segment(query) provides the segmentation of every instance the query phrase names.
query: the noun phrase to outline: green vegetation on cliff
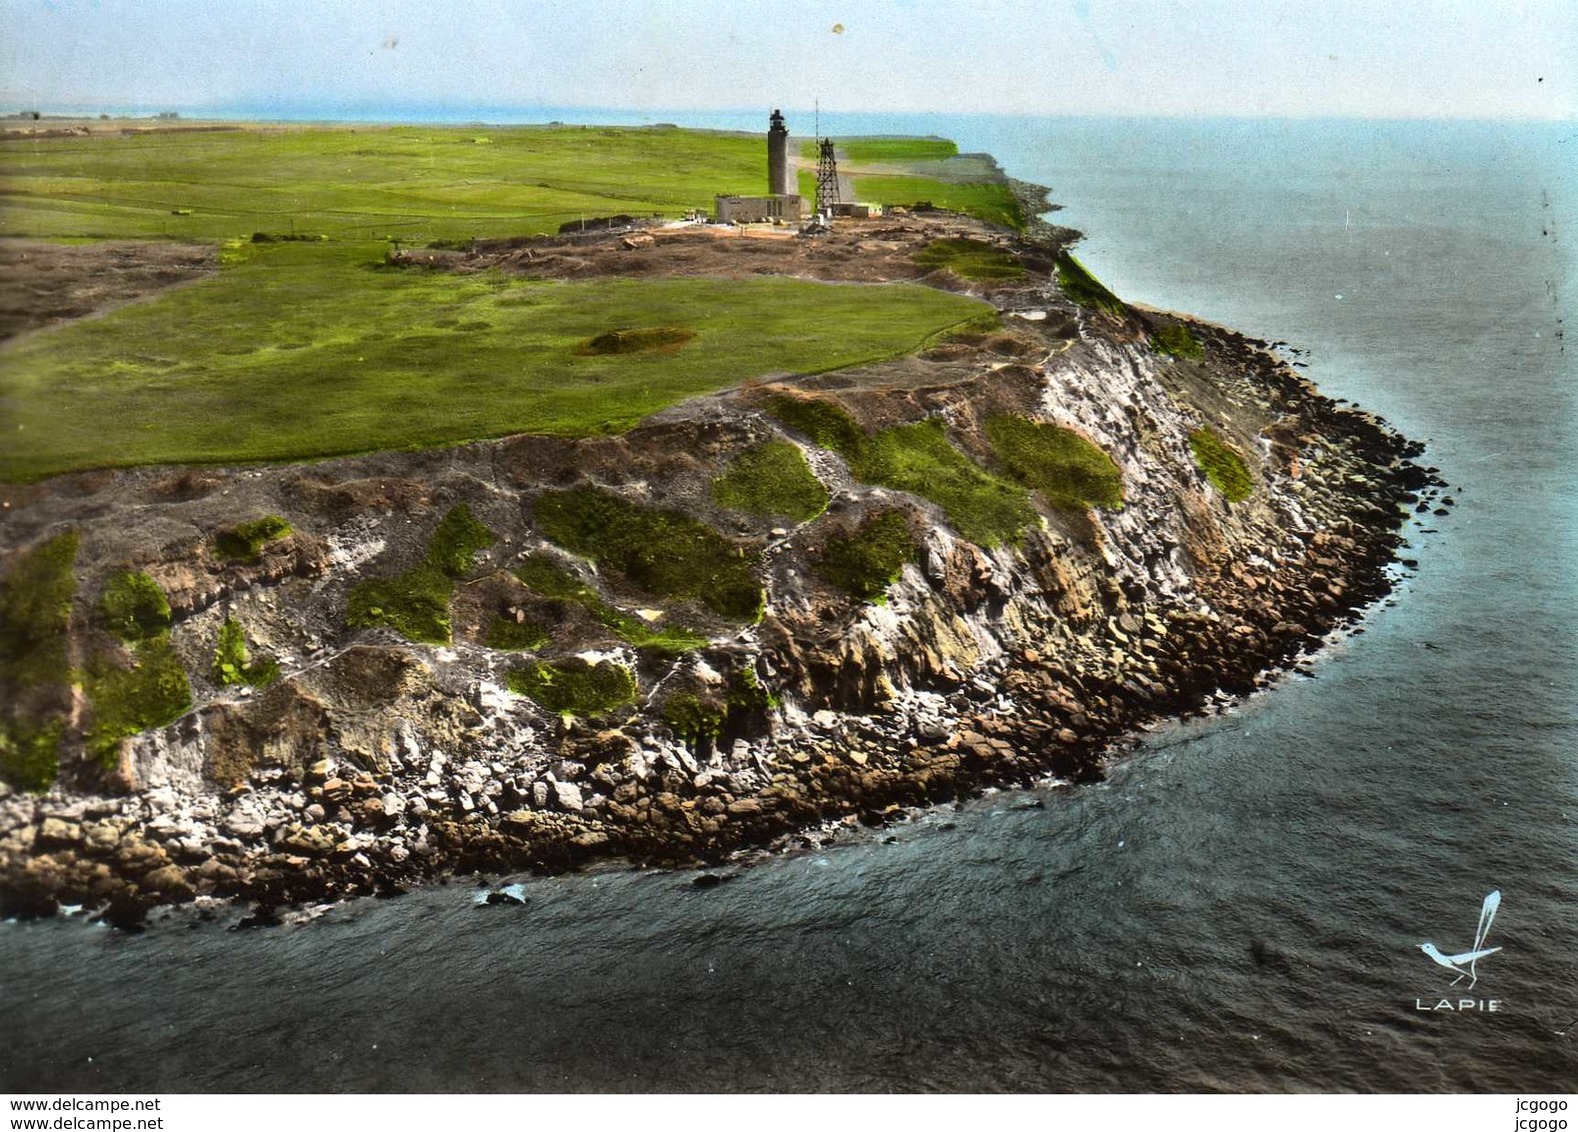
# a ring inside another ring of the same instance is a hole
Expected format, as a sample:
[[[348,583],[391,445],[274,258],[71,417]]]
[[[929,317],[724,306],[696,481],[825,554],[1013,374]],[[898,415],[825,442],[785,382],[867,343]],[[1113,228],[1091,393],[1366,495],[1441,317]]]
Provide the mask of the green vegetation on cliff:
[[[253,564],[258,561],[262,548],[269,543],[284,538],[292,533],[292,528],[288,521],[277,515],[265,515],[258,519],[236,525],[219,532],[214,536],[213,543],[215,550],[223,559]]]
[[[529,619],[519,622],[503,617],[495,617],[490,624],[485,637],[487,647],[502,651],[533,651],[547,644],[551,636],[548,630],[537,621]]]
[[[1111,456],[1081,435],[1072,430],[1018,416],[1002,415],[987,419],[984,429],[1000,460],[1026,485],[1043,495],[1050,504],[1063,510],[1084,511],[1091,507],[1122,508],[1123,492],[1121,473]]]
[[[77,586],[73,568],[78,547],[78,535],[74,530],[52,537],[20,556],[0,588],[0,680],[24,686],[67,683],[69,678],[64,639]]]
[[[1241,454],[1208,426],[1190,432],[1189,439],[1195,462],[1211,484],[1230,502],[1241,502],[1253,494],[1254,480]]]
[[[218,634],[212,671],[214,682],[221,687],[240,685],[265,687],[278,679],[280,672],[278,663],[271,659],[249,662],[245,631],[240,623],[232,617],[223,621]]]
[[[171,609],[163,591],[149,575],[125,570],[109,576],[94,610],[99,624],[126,644],[128,657],[116,645],[97,649],[88,658],[85,671],[73,673],[67,663],[66,640],[76,582],[72,569],[77,548],[76,532],[66,532],[23,554],[0,590],[0,678],[19,689],[58,688],[80,681],[92,704],[92,721],[85,734],[87,754],[108,766],[114,762],[120,739],[173,721],[191,704],[186,671],[169,640]],[[58,771],[58,747],[65,734],[64,718],[34,719],[23,715],[12,709],[0,724],[0,777],[23,789],[45,789]]]
[[[942,508],[954,528],[965,538],[987,548],[1015,539],[1036,519],[1023,488],[984,471],[948,440],[942,420],[934,417],[914,424],[890,427],[875,433],[866,457],[861,461],[861,478],[868,482],[907,491],[932,501]]]
[[[840,454],[852,465],[864,456],[870,438],[856,420],[846,411],[832,401],[811,397],[780,395],[772,398],[766,406],[769,414],[785,425],[805,435],[817,446]]]
[[[548,554],[531,554],[514,567],[513,572],[520,581],[543,596],[555,599],[572,601],[583,604],[599,600],[596,591],[581,580],[575,573],[556,562]]]
[[[497,537],[492,530],[475,518],[468,505],[463,503],[450,508],[446,513],[430,539],[426,561],[452,578],[458,578],[474,568],[476,554],[497,542]]]
[[[986,472],[950,442],[940,419],[930,418],[913,424],[888,427],[868,435],[848,413],[834,403],[818,399],[780,395],[769,400],[767,411],[789,427],[808,435],[817,445],[839,453],[848,461],[852,473],[863,482],[909,492],[939,505],[960,535],[984,547],[1015,539],[1036,518],[1023,488]]]
[[[21,554],[0,586],[0,684],[9,684],[13,692],[0,710],[0,779],[19,790],[44,791],[56,780],[59,763],[59,746],[66,732],[62,719],[32,719],[18,701],[23,697],[13,694],[29,689],[56,689],[62,696],[71,679],[65,645],[77,583],[72,569],[79,543],[76,531],[66,531]]]
[[[452,637],[449,607],[455,581],[473,568],[476,553],[497,541],[493,532],[474,517],[466,503],[450,508],[432,535],[423,562],[397,576],[359,582],[348,595],[347,622],[353,628],[389,627],[414,642],[448,644]]]
[[[102,655],[90,661],[83,683],[93,703],[93,723],[86,736],[86,749],[102,766],[114,766],[121,739],[173,722],[191,705],[191,695],[185,669],[167,636],[141,643],[134,649],[134,664],[123,669]]]
[[[795,521],[807,521],[824,512],[829,500],[827,490],[812,471],[799,447],[786,441],[769,440],[742,452],[723,474],[712,481],[715,497],[723,506],[755,515],[784,518]]]
[[[37,792],[46,791],[54,782],[59,772],[59,748],[65,732],[64,724],[58,720],[40,724],[21,719],[0,719],[0,779],[16,789]]]
[[[575,716],[598,716],[635,702],[638,692],[633,672],[625,666],[611,662],[591,664],[577,657],[560,662],[537,662],[513,669],[507,675],[507,685],[512,692],[528,696],[550,711]]]
[[[1109,290],[1072,255],[1065,251],[1058,254],[1056,273],[1059,286],[1070,300],[1081,306],[1103,311],[1121,319],[1128,315],[1128,306]]]
[[[1204,349],[1185,323],[1168,323],[1157,327],[1152,331],[1150,339],[1154,349],[1163,354],[1188,359],[1201,359],[1204,355]]]
[[[660,715],[677,737],[695,750],[719,742],[726,731],[734,728],[759,732],[765,725],[766,713],[779,706],[779,700],[760,685],[753,668],[747,664],[730,672],[723,688],[711,687],[696,691],[684,690],[673,693],[664,702]]]
[[[173,614],[166,597],[154,579],[145,573],[122,571],[110,576],[102,591],[97,612],[103,627],[125,642],[132,644],[156,638],[168,633]]]
[[[126,571],[113,574],[105,584],[96,610],[102,626],[127,644],[131,655],[131,667],[122,667],[121,658],[102,650],[90,657],[81,680],[92,703],[92,723],[84,737],[87,753],[105,767],[114,766],[121,739],[173,722],[192,704],[187,673],[169,638],[171,611],[167,598],[154,580],[146,574]]]
[[[1025,277],[1027,271],[1016,257],[1004,249],[983,241],[967,238],[935,240],[915,256],[915,261],[919,266],[946,269],[963,278],[978,281],[1018,280]]]
[[[545,555],[536,554],[529,556],[516,566],[514,573],[526,585],[545,597],[576,603],[588,611],[617,636],[637,649],[653,653],[672,655],[690,651],[707,643],[707,638],[678,625],[657,626],[638,615],[625,612],[603,601],[596,591],[574,574]],[[490,647],[511,647],[496,645],[489,639]],[[513,646],[530,648],[539,646]]]
[[[359,582],[348,595],[347,622],[351,628],[390,628],[413,642],[444,644],[450,643],[452,630],[449,614],[449,603],[453,590],[453,578],[425,563],[393,577]]]
[[[860,601],[883,602],[886,588],[899,578],[904,564],[918,559],[920,547],[904,514],[898,511],[886,511],[870,517],[854,533],[829,537],[816,570],[826,581]]]
[[[537,499],[534,509],[536,523],[544,535],[559,546],[589,558],[603,568],[619,571],[635,586],[658,597],[695,598],[722,617],[752,622],[760,616],[764,601],[763,589],[754,572],[754,558],[706,525],[677,511],[662,511],[637,505],[596,487],[583,487],[545,493]]]
[[[726,719],[726,710],[719,705],[705,701],[690,693],[678,693],[668,698],[662,709],[662,718],[677,737],[693,749],[715,742],[721,733]]]

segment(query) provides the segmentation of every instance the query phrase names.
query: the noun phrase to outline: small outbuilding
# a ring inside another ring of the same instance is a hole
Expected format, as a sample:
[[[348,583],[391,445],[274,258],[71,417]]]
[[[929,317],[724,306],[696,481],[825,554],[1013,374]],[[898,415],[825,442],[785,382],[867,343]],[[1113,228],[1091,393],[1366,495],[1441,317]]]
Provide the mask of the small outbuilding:
[[[787,222],[799,222],[804,214],[804,200],[799,194],[772,194],[761,196],[715,196],[715,220],[719,223],[734,223],[738,224],[782,221]]]

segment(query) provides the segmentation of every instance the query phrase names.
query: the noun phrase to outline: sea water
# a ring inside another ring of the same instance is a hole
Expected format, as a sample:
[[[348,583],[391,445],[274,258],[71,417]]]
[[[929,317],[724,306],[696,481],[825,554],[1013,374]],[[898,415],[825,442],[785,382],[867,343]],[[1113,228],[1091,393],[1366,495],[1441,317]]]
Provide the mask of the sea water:
[[[1012,175],[1052,186],[1058,221],[1087,231],[1080,258],[1118,294],[1291,343],[1323,390],[1379,412],[1428,447],[1457,501],[1450,516],[1419,516],[1398,593],[1312,667],[1219,717],[1161,728],[1098,785],[1041,793],[998,793],[827,849],[730,869],[727,884],[697,888],[690,873],[614,869],[525,883],[525,906],[479,907],[463,882],[339,907],[303,925],[238,932],[183,916],[132,935],[70,919],[0,925],[0,1089],[75,1090],[906,1090],[1567,1090],[1578,1077],[1578,509],[1573,356],[1561,334],[1575,286],[1578,126],[1495,123],[1221,122],[823,116],[829,131],[936,132],[997,156]],[[1487,893],[1503,894],[1472,989],[1419,950],[1469,951]]]

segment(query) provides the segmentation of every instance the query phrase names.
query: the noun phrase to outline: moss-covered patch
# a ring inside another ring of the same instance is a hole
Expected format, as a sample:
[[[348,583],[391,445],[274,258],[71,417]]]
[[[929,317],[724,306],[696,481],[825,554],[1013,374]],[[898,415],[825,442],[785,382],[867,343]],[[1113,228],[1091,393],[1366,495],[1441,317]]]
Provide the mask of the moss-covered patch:
[[[245,632],[241,624],[233,618],[227,618],[221,626],[218,634],[212,671],[215,683],[220,686],[250,685],[256,687],[265,687],[277,681],[280,672],[278,663],[272,659],[249,662]]]
[[[216,553],[226,560],[253,563],[258,560],[262,549],[266,544],[286,537],[292,533],[292,528],[288,521],[278,515],[266,515],[257,519],[219,531],[214,537],[213,543]]]
[[[585,584],[579,576],[559,564],[546,554],[532,554],[525,558],[513,568],[513,572],[520,581],[544,597],[582,602],[598,600],[596,591]]]
[[[730,735],[759,734],[767,725],[767,713],[778,706],[779,701],[760,684],[753,668],[747,665],[731,671],[723,689],[712,688],[676,691],[663,703],[662,717],[677,737],[700,753],[722,742]]]
[[[1171,323],[1156,327],[1151,333],[1150,340],[1154,349],[1161,353],[1185,359],[1199,359],[1204,357],[1204,348],[1195,337],[1188,326],[1182,323]]]
[[[454,580],[439,570],[424,564],[391,578],[365,580],[353,588],[348,598],[347,623],[352,628],[386,627],[415,642],[446,644],[451,640],[452,628],[449,615],[449,606]]]
[[[587,356],[639,353],[653,351],[674,351],[696,337],[695,331],[681,326],[660,326],[610,330],[583,341],[574,352]]]
[[[103,627],[125,642],[133,644],[162,636],[170,630],[172,614],[168,601],[158,584],[147,573],[124,571],[112,575],[105,584],[98,606],[98,616]]]
[[[726,701],[731,713],[758,713],[777,708],[779,704],[779,698],[762,686],[753,667],[741,667],[730,674]]]
[[[680,625],[656,625],[638,616],[624,612],[602,602],[588,606],[604,625],[632,646],[644,652],[665,655],[677,655],[692,651],[708,643],[708,638]]]
[[[634,675],[628,667],[612,662],[592,664],[577,658],[554,663],[540,662],[513,669],[507,675],[507,685],[512,692],[528,696],[550,711],[583,717],[601,715],[635,702],[637,691]]]
[[[962,278],[979,281],[1021,280],[1026,274],[1024,266],[1013,254],[990,243],[968,238],[953,238],[933,241],[915,255],[914,260],[917,265],[928,268],[945,269]]]
[[[446,513],[430,540],[426,559],[427,564],[454,578],[459,578],[474,568],[476,554],[497,542],[497,537],[492,530],[475,518],[468,505],[463,503],[453,507]]]
[[[766,406],[769,414],[790,428],[805,435],[817,446],[839,453],[852,463],[864,454],[869,437],[851,415],[833,402],[816,398],[779,395],[771,399]]]
[[[984,429],[1000,460],[1026,485],[1042,494],[1050,504],[1061,509],[1083,511],[1091,507],[1122,508],[1123,488],[1120,468],[1106,452],[1073,430],[1016,416],[1004,415],[989,418]]]
[[[536,502],[534,512],[538,528],[554,543],[624,574],[635,586],[660,597],[695,598],[723,617],[752,622],[760,616],[764,602],[763,590],[753,571],[754,558],[703,523],[681,513],[641,507],[595,486],[543,493]]]
[[[1057,261],[1057,278],[1059,286],[1070,300],[1084,307],[1102,310],[1121,319],[1128,315],[1128,306],[1096,279],[1074,256],[1065,251],[1059,253]]]
[[[393,578],[370,579],[355,586],[348,596],[347,623],[354,628],[388,627],[415,642],[447,644],[453,633],[448,609],[455,581],[475,567],[475,554],[497,540],[492,531],[474,517],[467,504],[459,504],[448,511],[430,539],[424,562]]]
[[[1035,517],[1024,489],[986,472],[950,442],[940,419],[932,418],[913,424],[894,426],[868,436],[848,413],[831,402],[779,395],[768,403],[768,412],[787,425],[807,434],[815,443],[842,454],[860,481],[909,492],[934,502],[946,512],[950,523],[962,536],[984,547],[1015,539]]]
[[[1189,437],[1191,449],[1196,463],[1212,485],[1230,502],[1241,502],[1253,494],[1254,480],[1241,454],[1224,440],[1210,427],[1206,426],[1191,432]]]
[[[679,693],[667,699],[662,710],[662,718],[678,738],[694,749],[710,745],[717,741],[723,729],[727,714],[724,708],[689,693]]]
[[[672,655],[690,651],[707,643],[707,638],[679,625],[659,626],[638,615],[623,611],[603,601],[596,591],[584,583],[580,578],[545,555],[529,555],[513,571],[523,583],[545,597],[577,603],[593,614],[603,625],[632,646],[645,651]]]
[[[68,676],[64,642],[77,585],[73,570],[79,535],[71,530],[44,542],[22,555],[0,587],[0,680],[28,686],[67,682]]]
[[[186,671],[169,638],[171,618],[167,598],[154,580],[146,574],[122,571],[108,579],[96,611],[103,626],[130,646],[132,665],[123,668],[118,657],[101,651],[92,656],[79,678],[93,706],[93,722],[85,737],[86,752],[106,767],[114,765],[121,739],[173,722],[191,705],[190,689]]]
[[[1023,488],[990,474],[974,463],[948,440],[941,419],[933,418],[914,424],[880,430],[871,440],[867,457],[860,462],[857,474],[867,482],[910,492],[938,504],[960,535],[986,548],[1016,538],[1036,518]]]
[[[905,563],[917,560],[919,546],[902,512],[888,511],[873,516],[852,534],[830,536],[815,569],[826,581],[861,601],[883,602],[887,587],[897,580]]]
[[[190,706],[191,698],[186,672],[167,636],[141,641],[135,648],[132,668],[121,668],[102,655],[92,660],[82,683],[93,703],[93,723],[86,736],[86,750],[104,766],[113,766],[121,739],[173,722]]]
[[[93,723],[86,736],[87,753],[106,764],[113,763],[120,739],[172,721],[189,707],[190,693],[185,671],[168,638],[171,614],[167,599],[153,579],[143,573],[121,572],[108,579],[95,612],[104,627],[131,646],[132,666],[123,668],[118,658],[102,652],[89,660],[86,672],[77,675],[92,703]],[[77,548],[77,534],[68,531],[25,554],[0,589],[0,656],[4,679],[21,687],[70,684],[74,678],[66,660],[65,641],[76,583],[72,570]],[[58,771],[58,749],[65,732],[64,719],[40,721],[14,717],[0,722],[0,776],[22,789],[46,789]]]
[[[517,621],[503,617],[497,617],[490,624],[485,637],[485,644],[490,648],[503,651],[532,651],[540,648],[550,640],[550,634],[544,626],[533,620]]]
[[[829,501],[828,492],[812,471],[799,447],[786,441],[772,440],[755,446],[742,453],[723,474],[712,482],[717,501],[726,507],[760,516],[782,517],[794,521],[807,521],[822,513]]]
[[[38,792],[46,791],[57,778],[59,766],[59,747],[65,732],[64,723],[58,720],[39,725],[23,720],[0,719],[0,779],[17,789]]]

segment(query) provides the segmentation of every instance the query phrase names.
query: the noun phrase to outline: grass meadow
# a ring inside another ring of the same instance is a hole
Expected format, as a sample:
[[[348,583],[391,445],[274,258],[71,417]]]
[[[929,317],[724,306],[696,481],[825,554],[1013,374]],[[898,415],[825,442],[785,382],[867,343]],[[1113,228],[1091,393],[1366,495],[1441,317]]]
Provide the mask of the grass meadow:
[[[818,372],[905,353],[983,311],[980,302],[913,285],[835,286],[781,277],[728,283],[699,277],[546,282],[385,266],[390,239],[405,243],[552,232],[564,221],[618,213],[676,215],[710,206],[713,193],[759,192],[764,178],[765,144],[760,136],[673,129],[549,127],[253,127],[229,132],[167,132],[9,142],[0,151],[0,235],[76,241],[137,237],[227,244],[219,275],[92,318],[38,333],[0,348],[0,479],[32,479],[80,468],[155,463],[272,461],[433,446],[516,433],[584,434],[622,430],[671,403],[752,377]],[[695,337],[671,350],[599,355],[580,347],[610,330],[682,327]],[[966,204],[981,193],[981,212],[993,216],[1003,187],[888,177],[912,198]],[[936,160],[952,153],[952,142],[872,141],[867,160]],[[323,239],[252,244],[255,232]]]
[[[260,127],[218,132],[158,131],[126,137],[103,136],[8,142],[0,153],[0,234],[51,239],[145,237],[215,241],[264,232],[326,235],[348,239],[434,239],[554,232],[565,221],[621,213],[678,215],[691,208],[710,208],[713,194],[761,192],[765,178],[763,141],[759,137],[701,131],[618,128],[357,126],[332,128]]]
[[[756,376],[823,371],[914,351],[934,334],[978,316],[984,307],[974,300],[918,286],[835,286],[785,278],[732,281],[687,277],[569,283],[383,268],[376,245],[269,244],[215,278],[94,319],[32,337],[5,351],[0,377],[9,436],[0,456],[0,478],[31,479],[81,467],[171,462],[241,462],[309,458],[395,448],[419,448],[523,432],[580,435],[626,429],[666,405]],[[582,343],[613,328],[680,325],[696,335],[679,349],[630,354],[589,354]]]

